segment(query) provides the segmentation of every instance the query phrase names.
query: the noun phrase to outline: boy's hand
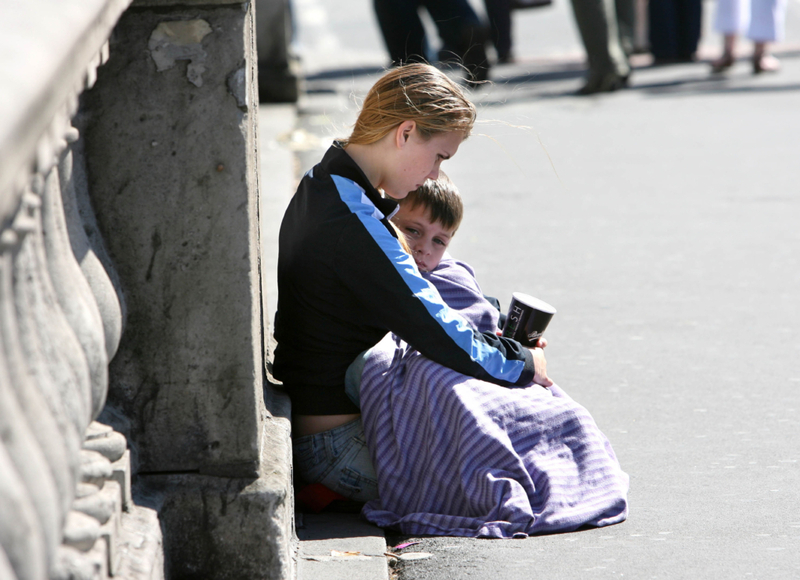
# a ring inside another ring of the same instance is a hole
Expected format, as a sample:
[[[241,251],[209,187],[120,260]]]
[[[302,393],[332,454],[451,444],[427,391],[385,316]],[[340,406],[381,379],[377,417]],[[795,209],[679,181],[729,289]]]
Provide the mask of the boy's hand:
[[[537,348],[530,349],[533,356],[535,375],[533,379],[533,382],[546,388],[551,386],[555,383],[547,376],[546,367],[546,361],[542,347],[535,347]]]

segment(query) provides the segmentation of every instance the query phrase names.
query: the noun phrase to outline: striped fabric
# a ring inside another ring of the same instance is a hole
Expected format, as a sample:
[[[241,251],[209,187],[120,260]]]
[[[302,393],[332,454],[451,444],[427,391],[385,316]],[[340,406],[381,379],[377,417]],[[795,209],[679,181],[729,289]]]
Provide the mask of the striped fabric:
[[[465,376],[427,359],[390,333],[372,350],[363,371],[361,386],[362,416],[366,438],[377,473],[380,499],[365,504],[362,514],[372,523],[412,535],[445,535],[505,538],[577,529],[582,526],[605,526],[623,521],[627,515],[628,476],[621,469],[610,444],[587,411],[556,385],[548,390],[536,385],[511,390]],[[452,286],[439,288],[446,300],[449,292],[460,293]],[[445,279],[433,283],[448,286]],[[477,301],[466,299],[473,308]]]

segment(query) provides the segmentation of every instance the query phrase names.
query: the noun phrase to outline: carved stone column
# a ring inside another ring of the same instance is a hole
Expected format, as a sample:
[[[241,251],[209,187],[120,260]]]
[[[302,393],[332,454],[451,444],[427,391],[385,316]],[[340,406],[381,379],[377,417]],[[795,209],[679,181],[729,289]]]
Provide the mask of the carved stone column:
[[[177,578],[197,574],[217,578],[292,578],[293,508],[288,412],[276,410],[285,402],[264,406],[264,331],[262,327],[257,134],[257,79],[253,3],[224,0],[136,0],[119,22],[111,38],[109,62],[98,71],[97,85],[83,96],[87,124],[85,142],[89,190],[99,226],[125,290],[128,323],[110,368],[109,404],[130,420],[129,439],[137,453],[137,482],[157,500],[163,528],[168,575]]]

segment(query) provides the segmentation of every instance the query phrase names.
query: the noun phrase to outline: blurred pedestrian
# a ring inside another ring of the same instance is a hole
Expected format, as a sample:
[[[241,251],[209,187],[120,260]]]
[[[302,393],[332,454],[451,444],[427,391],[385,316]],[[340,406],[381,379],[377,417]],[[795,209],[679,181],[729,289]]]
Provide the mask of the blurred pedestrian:
[[[650,51],[656,64],[664,64],[678,62],[690,62],[695,60],[702,27],[702,0],[649,0],[648,7],[648,20]]]
[[[544,7],[552,5],[552,0],[484,0],[489,26],[490,38],[497,52],[497,64],[504,64],[514,62],[512,28],[512,15],[515,10]]]
[[[468,0],[373,0],[374,9],[392,64],[396,66],[412,62],[433,62],[437,60],[454,60],[465,66],[468,83],[473,84],[487,80],[490,67],[484,46],[488,40],[488,30],[471,6]],[[419,13],[419,7],[424,7],[433,20],[443,44],[438,57],[432,54]]]
[[[779,60],[769,53],[768,44],[783,39],[786,0],[718,0],[718,4],[715,22],[715,29],[724,35],[723,55],[712,63],[712,72],[721,73],[731,67],[735,61],[735,48],[737,37],[746,30],[746,36],[755,43],[752,61],[754,74],[779,71],[780,65]]]
[[[618,90],[627,86],[631,70],[628,58],[633,49],[633,27],[635,15],[633,0],[571,0],[576,21],[587,55],[589,69],[585,85],[576,94],[584,95]]]
[[[484,3],[489,26],[489,35],[496,52],[498,64],[503,64],[513,62],[512,45],[512,0],[484,0]]]

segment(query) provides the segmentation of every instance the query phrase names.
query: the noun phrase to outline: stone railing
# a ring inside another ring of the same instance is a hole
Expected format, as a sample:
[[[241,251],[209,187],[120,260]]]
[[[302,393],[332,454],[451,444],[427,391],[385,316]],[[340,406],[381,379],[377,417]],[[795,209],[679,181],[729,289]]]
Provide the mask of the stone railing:
[[[294,545],[288,410],[285,397],[264,387],[266,318],[263,314],[258,195],[256,66],[253,4],[228,0],[27,0],[0,3],[0,300],[0,580],[127,578],[292,578]]]

